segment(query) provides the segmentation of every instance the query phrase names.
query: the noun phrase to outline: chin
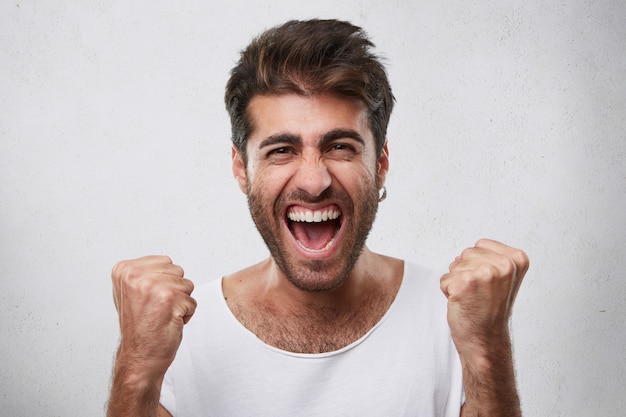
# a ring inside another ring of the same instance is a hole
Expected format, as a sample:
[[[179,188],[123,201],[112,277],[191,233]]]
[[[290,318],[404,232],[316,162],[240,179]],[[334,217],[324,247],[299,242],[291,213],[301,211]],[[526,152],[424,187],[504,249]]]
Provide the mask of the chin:
[[[312,292],[318,292],[331,291],[341,287],[346,280],[349,272],[338,273],[316,270],[312,268],[304,270],[299,273],[295,271],[283,271],[288,279],[294,286],[303,291]],[[319,262],[318,260],[313,263]]]
[[[288,280],[297,288],[304,291],[315,292],[331,291],[341,287],[346,281],[355,264],[361,252],[355,253],[350,252],[337,257],[334,261],[328,260],[312,260],[304,261],[284,258],[284,252],[279,251],[276,253],[272,253],[273,258]]]

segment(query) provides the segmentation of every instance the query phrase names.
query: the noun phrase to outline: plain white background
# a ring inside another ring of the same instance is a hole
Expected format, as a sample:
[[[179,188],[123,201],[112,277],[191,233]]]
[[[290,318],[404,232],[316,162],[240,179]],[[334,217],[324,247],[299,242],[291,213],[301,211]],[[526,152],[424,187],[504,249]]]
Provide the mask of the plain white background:
[[[389,131],[391,170],[387,184],[389,197],[382,205],[368,244],[373,250],[418,261],[442,269],[465,247],[484,235],[526,249],[533,263],[518,297],[512,324],[520,390],[525,416],[625,416],[624,384],[626,380],[626,276],[626,7],[622,1],[362,1],[168,2],[68,1],[40,2],[3,0],[0,10],[0,416],[103,416],[118,331],[108,274],[116,260],[150,254],[169,254],[197,284],[214,279],[266,257],[266,250],[249,218],[246,203],[230,173],[229,125],[222,101],[224,84],[240,50],[257,32],[291,18],[338,17],[364,26],[386,59],[397,102]]]

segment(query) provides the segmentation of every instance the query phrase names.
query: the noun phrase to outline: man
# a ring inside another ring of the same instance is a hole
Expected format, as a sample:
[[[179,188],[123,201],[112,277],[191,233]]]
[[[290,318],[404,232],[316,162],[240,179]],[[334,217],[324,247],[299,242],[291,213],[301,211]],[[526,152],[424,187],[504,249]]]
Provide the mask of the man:
[[[233,174],[248,198],[251,215],[270,251],[269,259],[199,288],[191,298],[193,285],[168,257],[154,256],[118,263],[113,270],[114,297],[120,320],[121,340],[116,360],[108,416],[517,416],[521,415],[515,384],[508,324],[516,293],[529,264],[524,252],[484,238],[460,254],[442,277],[412,263],[374,253],[364,244],[385,191],[384,184],[389,165],[386,131],[394,101],[385,71],[362,30],[346,22],[314,20],[302,22],[292,21],[263,33],[245,49],[226,87],[226,105],[231,117],[233,136]]]

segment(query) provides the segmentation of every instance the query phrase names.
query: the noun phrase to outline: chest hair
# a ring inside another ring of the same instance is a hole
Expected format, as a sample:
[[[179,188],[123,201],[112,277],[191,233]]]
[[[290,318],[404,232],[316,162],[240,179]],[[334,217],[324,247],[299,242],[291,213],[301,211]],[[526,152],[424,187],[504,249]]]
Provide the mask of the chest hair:
[[[351,308],[338,310],[332,306],[309,308],[292,311],[271,304],[258,302],[251,302],[245,305],[228,302],[232,312],[239,321],[265,343],[283,350],[300,353],[322,353],[338,350],[354,342],[363,336],[380,321],[393,301],[396,294],[388,293],[376,293],[366,298]]]

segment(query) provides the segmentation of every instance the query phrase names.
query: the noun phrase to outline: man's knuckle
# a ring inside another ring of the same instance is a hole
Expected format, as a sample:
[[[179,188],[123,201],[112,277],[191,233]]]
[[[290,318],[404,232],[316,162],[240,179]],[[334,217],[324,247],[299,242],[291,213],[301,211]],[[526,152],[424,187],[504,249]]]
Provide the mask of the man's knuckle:
[[[497,278],[499,274],[499,270],[497,266],[492,263],[483,263],[479,268],[481,280],[487,282],[491,282]]]
[[[137,279],[133,279],[128,282],[128,285],[140,294],[148,295],[154,292],[158,287],[155,282],[155,280],[149,277],[138,277]]]
[[[470,247],[463,249],[460,256],[461,256],[461,259],[465,259],[470,255],[473,250],[473,248],[468,248]]]
[[[515,274],[517,267],[515,263],[512,259],[503,256],[499,259],[497,269],[501,270],[503,275],[508,276]]]
[[[164,286],[160,286],[154,289],[154,297],[156,301],[160,304],[167,305],[172,304],[175,299],[175,292],[170,287]]]
[[[519,268],[524,270],[528,269],[530,261],[528,255],[523,250],[519,249],[515,249],[512,254],[511,257],[513,261],[518,267]]]
[[[175,265],[176,269],[175,268],[176,274],[177,275],[181,277],[184,277],[184,270],[181,266],[177,265]]]
[[[128,261],[124,260],[119,260],[121,261],[116,262],[112,268],[111,272],[111,276],[114,278],[119,277],[122,275],[122,271],[126,268],[126,265]]]
[[[482,239],[478,239],[475,244],[475,247],[484,247],[489,241],[489,240],[485,238],[480,238]]]
[[[462,290],[470,289],[475,287],[479,278],[478,278],[476,274],[471,271],[462,271],[459,278],[458,282],[461,289]]]

